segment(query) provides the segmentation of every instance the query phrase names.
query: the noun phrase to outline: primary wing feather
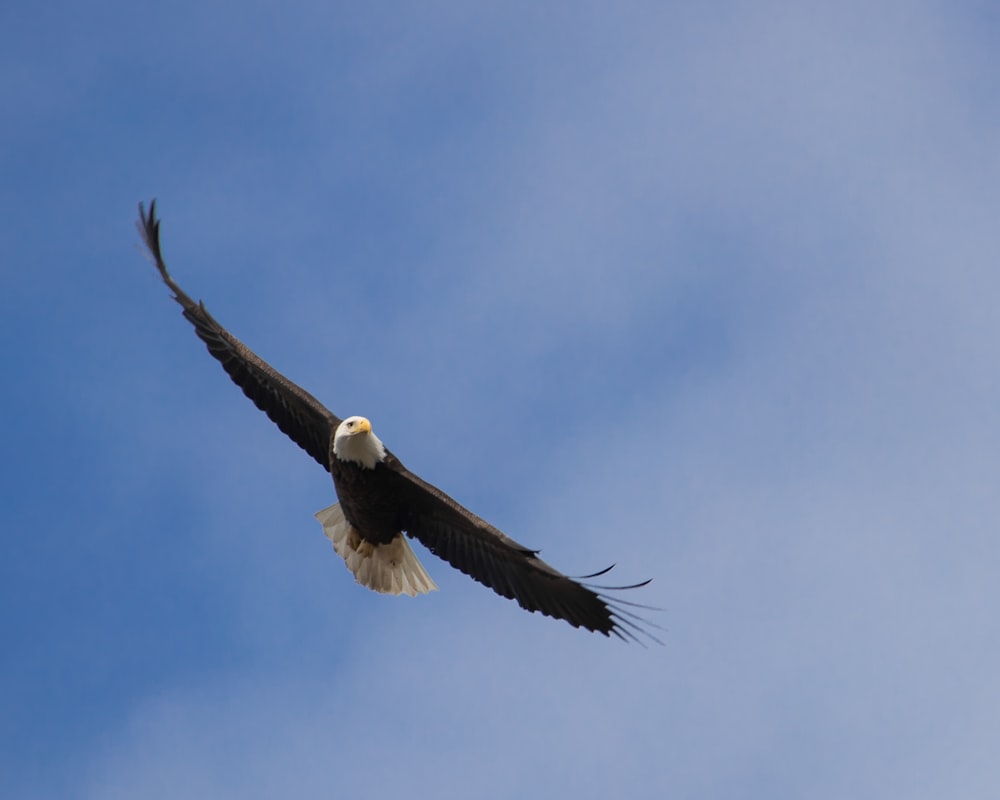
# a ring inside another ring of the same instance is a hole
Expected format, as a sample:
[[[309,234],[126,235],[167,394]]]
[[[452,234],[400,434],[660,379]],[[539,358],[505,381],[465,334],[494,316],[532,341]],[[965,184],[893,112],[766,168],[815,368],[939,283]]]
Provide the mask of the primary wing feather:
[[[155,199],[146,215],[143,203],[139,204],[140,220],[137,224],[138,230],[151,254],[162,279],[174,293],[174,299],[183,307],[183,314],[194,327],[196,333],[205,343],[211,355],[218,360],[234,382],[283,432],[325,468],[329,470],[329,454],[330,440],[340,421],[313,396],[283,376],[233,336],[212,317],[201,302],[196,302],[177,285],[170,275],[162,256],[159,235],[159,221],[155,216]]]
[[[627,619],[629,614],[590,588],[557,571],[537,556],[537,552],[525,547],[462,506],[446,494],[409,471],[393,457],[385,464],[396,476],[396,489],[404,500],[406,531],[433,552],[459,570],[503,596],[517,601],[524,609],[567,621],[573,626],[634,639],[634,632],[645,632]]]

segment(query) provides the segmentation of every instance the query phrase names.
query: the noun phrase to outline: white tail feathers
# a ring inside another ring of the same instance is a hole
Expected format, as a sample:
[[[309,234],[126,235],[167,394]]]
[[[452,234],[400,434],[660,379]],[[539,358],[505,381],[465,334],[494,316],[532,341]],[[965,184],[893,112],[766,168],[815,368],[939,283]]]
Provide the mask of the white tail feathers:
[[[373,545],[363,540],[346,520],[339,504],[335,504],[315,513],[316,517],[322,525],[326,536],[332,543],[335,550],[345,561],[349,570],[354,574],[357,582],[375,591],[394,595],[405,594],[411,596],[436,590],[437,586],[424,569],[402,532],[388,544]]]

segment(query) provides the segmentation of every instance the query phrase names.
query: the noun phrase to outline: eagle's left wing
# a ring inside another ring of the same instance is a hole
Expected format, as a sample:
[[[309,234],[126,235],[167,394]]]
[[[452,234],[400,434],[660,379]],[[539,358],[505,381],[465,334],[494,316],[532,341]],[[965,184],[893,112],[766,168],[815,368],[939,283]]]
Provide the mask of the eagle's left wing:
[[[431,551],[459,570],[503,596],[517,601],[524,609],[567,621],[573,626],[634,641],[639,633],[656,640],[643,626],[648,623],[620,606],[634,604],[612,600],[598,593],[594,588],[628,589],[647,585],[648,581],[625,587],[590,587],[559,572],[538,557],[536,552],[522,545],[462,506],[452,498],[405,468],[394,456],[390,455],[383,466],[394,475],[393,486],[405,511],[402,527]],[[605,570],[583,580],[604,574]]]

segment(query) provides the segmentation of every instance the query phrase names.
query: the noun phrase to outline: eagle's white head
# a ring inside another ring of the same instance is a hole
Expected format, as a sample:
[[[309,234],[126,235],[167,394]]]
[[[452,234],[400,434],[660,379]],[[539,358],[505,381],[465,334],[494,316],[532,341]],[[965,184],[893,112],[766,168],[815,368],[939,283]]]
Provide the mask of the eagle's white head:
[[[342,421],[335,431],[334,440],[334,455],[341,460],[354,462],[371,470],[378,462],[385,460],[386,452],[384,445],[372,431],[371,425],[368,419],[358,416],[352,416]]]

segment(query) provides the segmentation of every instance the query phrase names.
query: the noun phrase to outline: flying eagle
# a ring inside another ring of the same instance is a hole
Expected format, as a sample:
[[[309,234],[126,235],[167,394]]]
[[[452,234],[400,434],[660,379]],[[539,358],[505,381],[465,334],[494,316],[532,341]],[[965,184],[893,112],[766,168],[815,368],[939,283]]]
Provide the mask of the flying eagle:
[[[567,621],[572,626],[636,641],[638,633],[653,638],[640,618],[621,606],[637,604],[611,600],[594,590],[621,590],[642,587],[650,581],[622,587],[591,586],[580,582],[605,574],[609,568],[577,580],[567,577],[537,557],[539,553],[518,543],[407,469],[379,440],[366,417],[354,416],[341,420],[315,398],[272,368],[218,323],[201,302],[194,302],[171,277],[163,260],[154,199],[147,215],[141,202],[137,228],[161,276],[209,352],[242,390],[283,432],[331,474],[339,502],[314,515],[358,582],[377,592],[415,596],[437,588],[410,547],[404,532],[454,567],[507,598],[515,599],[524,609]]]

